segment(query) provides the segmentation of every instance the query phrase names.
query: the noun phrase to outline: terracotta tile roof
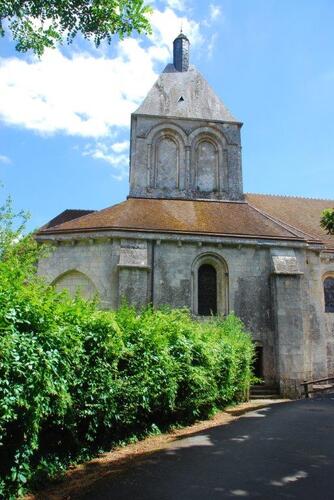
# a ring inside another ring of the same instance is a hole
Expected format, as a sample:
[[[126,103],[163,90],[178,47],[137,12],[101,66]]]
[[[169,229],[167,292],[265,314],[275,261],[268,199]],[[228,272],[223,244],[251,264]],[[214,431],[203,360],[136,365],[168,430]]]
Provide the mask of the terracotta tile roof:
[[[326,200],[297,197],[253,194],[247,194],[246,199],[250,204],[274,218],[288,225],[287,227],[291,226],[320,240],[325,244],[328,249],[334,249],[334,236],[327,235],[325,231],[320,226],[320,222],[321,212],[326,208],[330,208],[334,207],[334,200]]]
[[[78,218],[91,213],[95,211],[91,210],[69,209],[66,209],[66,210],[62,212],[42,227],[41,230],[48,229],[54,226],[56,226],[66,222],[71,221]]]
[[[61,224],[40,230],[38,234],[69,233],[73,232],[96,231],[115,229],[196,234],[227,235],[249,237],[259,237],[280,239],[305,240],[312,240],[312,237],[308,237],[292,228],[288,228],[263,214],[255,208],[244,202],[198,201],[130,198],[126,201],[106,209],[88,214],[74,220],[68,221]]]

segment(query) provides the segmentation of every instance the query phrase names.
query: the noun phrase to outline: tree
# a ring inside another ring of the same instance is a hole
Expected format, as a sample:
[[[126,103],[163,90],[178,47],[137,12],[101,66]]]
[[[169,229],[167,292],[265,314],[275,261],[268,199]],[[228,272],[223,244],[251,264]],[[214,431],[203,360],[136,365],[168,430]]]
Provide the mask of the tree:
[[[121,39],[135,31],[139,33],[151,33],[151,27],[147,16],[152,11],[151,7],[144,4],[144,0],[0,0],[0,35],[5,36],[5,26],[7,26],[16,42],[16,49],[21,52],[31,50],[40,57],[46,48],[54,48],[65,39],[70,44],[79,32],[85,39],[93,40],[97,48],[104,39],[110,44],[113,35],[118,34]]]
[[[9,196],[0,207],[0,274],[2,282],[6,281],[5,276],[8,278],[8,282],[15,282],[16,286],[20,282],[26,283],[38,279],[36,272],[36,268],[38,260],[47,254],[47,248],[43,248],[38,245],[32,233],[26,234],[26,224],[30,217],[29,213],[24,211],[14,212],[12,200]]]
[[[328,208],[323,211],[321,215],[320,225],[323,228],[327,231],[327,234],[334,235],[334,208]]]

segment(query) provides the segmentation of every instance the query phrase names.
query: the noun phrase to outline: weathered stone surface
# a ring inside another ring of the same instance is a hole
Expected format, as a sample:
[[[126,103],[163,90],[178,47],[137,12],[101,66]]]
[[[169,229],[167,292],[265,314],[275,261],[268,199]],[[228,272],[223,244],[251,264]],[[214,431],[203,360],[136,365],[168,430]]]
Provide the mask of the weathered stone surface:
[[[168,64],[140,106],[135,113],[138,115],[187,118],[203,120],[212,120],[231,123],[241,123],[231,113],[215,93],[200,73],[194,66],[189,66],[188,71],[178,71],[173,64]],[[180,97],[183,97],[183,101],[180,101]]]
[[[314,244],[307,239],[291,241],[288,236],[279,240],[248,233],[243,237],[234,232],[225,236],[192,234],[184,230],[154,232],[152,227],[139,231],[114,230],[109,226],[97,231],[60,235],[53,252],[39,263],[38,272],[60,289],[65,286],[73,292],[81,286],[88,297],[97,291],[102,308],[117,308],[123,299],[140,308],[151,302],[155,307],[166,305],[177,308],[187,307],[196,318],[199,311],[198,274],[201,264],[212,266],[216,274],[218,314],[223,315],[233,311],[242,319],[257,345],[263,349],[263,376],[266,381],[279,383],[283,394],[294,395],[300,393],[300,383],[305,379],[320,378],[334,373],[334,313],[326,313],[324,301],[324,279],[334,275],[334,253],[326,251],[321,254],[321,242]],[[130,197],[232,200],[243,200],[240,129],[241,125],[224,106],[197,70],[187,66],[187,47],[182,37],[178,50],[176,66],[169,64],[136,113],[131,116]],[[55,243],[57,236],[50,234],[41,239]]]
[[[299,274],[298,264],[297,261],[296,257],[290,256],[283,256],[285,255],[275,256],[275,254],[272,258],[273,264],[273,271],[275,274],[292,275]]]
[[[131,139],[130,172],[130,196],[156,198],[204,199],[243,200],[241,161],[240,125],[232,123],[216,123],[205,120],[189,120],[173,118],[137,115],[132,115]]]
[[[124,267],[147,267],[147,249],[121,248],[119,266]]]

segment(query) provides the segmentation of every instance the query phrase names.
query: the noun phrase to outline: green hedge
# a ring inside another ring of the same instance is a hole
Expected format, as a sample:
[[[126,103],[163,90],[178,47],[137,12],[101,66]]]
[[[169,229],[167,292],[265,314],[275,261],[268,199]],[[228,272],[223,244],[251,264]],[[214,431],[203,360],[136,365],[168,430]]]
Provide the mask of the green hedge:
[[[224,320],[194,322],[185,310],[153,310],[149,308],[140,314],[126,305],[116,312],[99,312],[95,306],[78,299],[72,300],[64,294],[56,294],[52,289],[41,284],[24,284],[20,278],[13,280],[8,269],[2,275],[0,270],[0,390],[0,497],[12,498],[57,472],[72,462],[85,459],[119,442],[179,423],[189,422],[208,415],[216,409],[244,399],[247,394],[251,377],[252,343],[241,322],[233,315]]]

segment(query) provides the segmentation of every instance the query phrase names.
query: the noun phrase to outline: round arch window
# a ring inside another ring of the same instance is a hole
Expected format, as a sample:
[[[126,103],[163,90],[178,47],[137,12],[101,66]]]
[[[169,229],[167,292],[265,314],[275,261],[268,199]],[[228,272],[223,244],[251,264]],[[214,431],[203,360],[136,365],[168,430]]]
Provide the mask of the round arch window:
[[[325,312],[330,313],[334,313],[334,276],[330,276],[324,279],[324,290],[325,308]]]
[[[202,316],[208,316],[217,314],[217,273],[215,267],[210,264],[202,264],[198,270],[198,314]]]

